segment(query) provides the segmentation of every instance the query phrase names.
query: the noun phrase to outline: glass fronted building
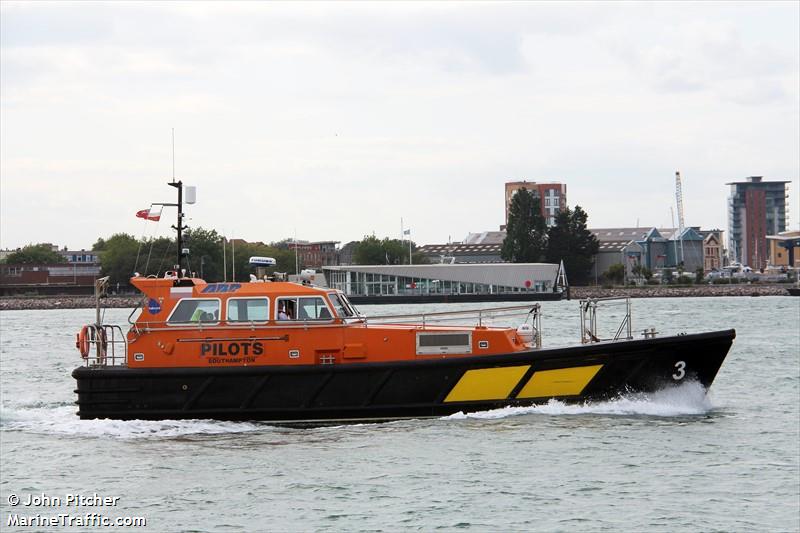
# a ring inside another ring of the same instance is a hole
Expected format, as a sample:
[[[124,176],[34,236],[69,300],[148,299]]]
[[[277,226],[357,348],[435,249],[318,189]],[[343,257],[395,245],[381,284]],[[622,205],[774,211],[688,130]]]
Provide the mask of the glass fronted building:
[[[555,291],[559,272],[559,265],[538,263],[500,263],[496,264],[443,264],[421,265],[353,265],[324,267],[323,271],[329,287],[341,290],[348,296],[441,295],[487,295],[525,293],[551,293]]]

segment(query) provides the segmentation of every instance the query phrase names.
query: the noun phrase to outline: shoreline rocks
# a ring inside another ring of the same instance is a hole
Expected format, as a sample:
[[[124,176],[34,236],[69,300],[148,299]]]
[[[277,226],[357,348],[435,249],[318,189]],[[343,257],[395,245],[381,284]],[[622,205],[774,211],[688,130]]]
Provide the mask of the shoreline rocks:
[[[18,297],[0,297],[0,310],[37,310],[60,309],[76,309],[95,308],[95,296],[77,296],[65,295],[63,296],[40,296]],[[114,296],[101,299],[101,306],[105,308],[135,308],[141,303],[141,296]]]
[[[787,288],[791,285],[785,284],[763,285],[734,284],[730,285],[705,285],[674,287],[668,286],[618,287],[613,288],[593,287],[570,287],[570,298],[575,299],[609,297],[649,298],[656,297],[713,297],[736,296],[788,296]]]
[[[622,287],[607,288],[591,286],[590,287],[570,287],[570,297],[574,299],[612,297],[650,298],[655,297],[710,297],[733,296],[787,296],[789,284],[760,285],[736,284],[734,285],[704,285],[679,287],[665,286]],[[95,300],[93,296],[66,296],[57,296],[0,297],[0,310],[34,310],[95,308]],[[112,296],[102,299],[102,306],[106,308],[134,308],[140,305],[142,296]]]

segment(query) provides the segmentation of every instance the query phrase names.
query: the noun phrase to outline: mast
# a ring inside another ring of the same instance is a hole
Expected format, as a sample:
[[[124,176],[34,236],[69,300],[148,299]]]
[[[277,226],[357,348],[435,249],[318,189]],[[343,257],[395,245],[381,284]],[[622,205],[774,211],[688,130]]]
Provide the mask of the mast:
[[[172,227],[177,231],[177,258],[176,269],[180,272],[183,247],[182,232],[185,227],[182,223],[183,215],[183,186],[182,181],[174,181],[174,178],[172,182],[168,182],[168,185],[175,187],[178,191],[178,201],[176,205],[177,207],[177,225]]]

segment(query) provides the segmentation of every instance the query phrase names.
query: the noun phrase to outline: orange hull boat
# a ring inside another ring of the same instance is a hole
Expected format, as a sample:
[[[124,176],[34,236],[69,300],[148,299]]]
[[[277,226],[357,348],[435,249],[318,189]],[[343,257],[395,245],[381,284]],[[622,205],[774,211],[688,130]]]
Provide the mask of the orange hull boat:
[[[630,329],[628,304],[627,336],[604,341],[598,340],[594,325],[596,300],[581,301],[583,343],[574,347],[542,349],[538,304],[476,311],[472,325],[434,324],[440,319],[451,319],[465,312],[422,315],[410,324],[407,317],[369,319],[359,314],[340,291],[288,282],[214,283],[181,275],[178,268],[162,278],[134,277],[130,282],[144,294],[141,310],[126,332],[120,326],[101,323],[98,297],[98,321],[81,329],[76,344],[86,363],[74,370],[80,418],[149,419],[205,418],[300,423],[426,417],[545,402],[552,398],[568,401],[603,399],[630,391],[651,391],[693,380],[710,387],[736,335],[733,330],[658,338],[652,330],[634,341]],[[519,327],[493,325],[498,316],[519,313],[524,318]],[[178,181],[179,199],[178,206],[178,247],[181,251],[181,185]]]

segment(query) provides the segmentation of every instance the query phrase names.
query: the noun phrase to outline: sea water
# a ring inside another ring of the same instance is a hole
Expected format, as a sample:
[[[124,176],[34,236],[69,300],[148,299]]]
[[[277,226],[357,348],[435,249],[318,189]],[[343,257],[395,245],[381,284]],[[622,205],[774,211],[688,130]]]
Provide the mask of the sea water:
[[[94,321],[94,310],[12,311],[0,313],[0,531],[99,531],[104,520],[119,520],[118,531],[616,531],[800,531],[800,298],[769,297],[651,299],[633,300],[634,333],[653,325],[660,335],[737,328],[737,338],[708,396],[696,383],[648,395],[630,395],[606,402],[570,405],[555,401],[535,407],[503,409],[431,419],[301,429],[276,427],[256,422],[78,420],[71,370],[81,362],[73,344],[80,325]],[[544,346],[568,345],[580,339],[577,301],[543,302]],[[434,304],[411,306],[361,306],[369,314],[442,311],[477,306]],[[105,320],[125,323],[129,311],[108,310]],[[604,315],[615,332],[619,310]]]

